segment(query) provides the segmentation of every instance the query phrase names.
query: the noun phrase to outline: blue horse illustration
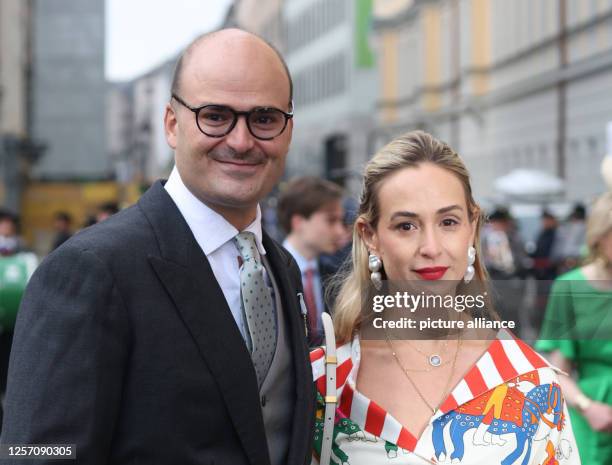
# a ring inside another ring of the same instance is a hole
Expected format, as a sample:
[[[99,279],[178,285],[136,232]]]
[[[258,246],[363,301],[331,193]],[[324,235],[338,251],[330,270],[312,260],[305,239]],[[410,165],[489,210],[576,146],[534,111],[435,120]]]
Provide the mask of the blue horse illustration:
[[[517,389],[504,385],[502,401],[499,405],[498,414],[493,416],[492,411],[482,406],[490,404],[489,400],[495,395],[496,389],[484,394],[487,398],[480,397],[469,402],[435,420],[433,427],[432,438],[436,457],[443,462],[447,456],[447,451],[444,443],[443,432],[446,425],[450,423],[450,433],[453,449],[450,459],[462,461],[465,452],[464,435],[468,430],[475,429],[484,430],[492,436],[491,445],[503,445],[506,441],[498,437],[507,434],[515,434],[517,444],[516,449],[501,461],[501,465],[513,465],[523,453],[527,444],[527,451],[521,465],[527,465],[531,454],[532,442],[540,423],[561,430],[564,421],[563,408],[563,402],[559,385],[555,383],[540,385],[533,388],[525,395]],[[507,420],[514,417],[515,422]]]

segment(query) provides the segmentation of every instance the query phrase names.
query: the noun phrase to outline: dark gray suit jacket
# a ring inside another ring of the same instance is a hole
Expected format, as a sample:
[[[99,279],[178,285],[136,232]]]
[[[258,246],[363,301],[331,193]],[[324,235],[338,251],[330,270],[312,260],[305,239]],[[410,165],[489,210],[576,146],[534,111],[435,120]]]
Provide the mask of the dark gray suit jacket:
[[[136,204],[100,224],[82,231],[49,255],[31,279],[18,316],[11,359],[1,443],[76,444],[77,463],[94,464],[269,465],[269,460],[256,377],[249,353],[206,258],[161,182],[157,182]],[[296,388],[288,464],[309,464],[314,415],[314,389],[297,292],[301,291],[300,273],[290,254],[264,234],[267,256],[279,284],[293,350]]]

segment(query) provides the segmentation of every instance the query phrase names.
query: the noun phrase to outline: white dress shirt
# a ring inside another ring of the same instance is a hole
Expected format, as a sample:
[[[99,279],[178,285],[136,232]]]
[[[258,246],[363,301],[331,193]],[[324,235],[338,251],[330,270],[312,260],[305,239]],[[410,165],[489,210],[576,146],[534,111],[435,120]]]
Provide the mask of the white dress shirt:
[[[165,188],[186,221],[196,240],[209,262],[215,277],[220,286],[234,318],[244,339],[245,336],[245,327],[241,310],[239,264],[238,260],[239,252],[233,240],[236,235],[240,232],[224,218],[195,197],[184,184],[175,165],[166,184]],[[258,204],[255,220],[243,230],[252,232],[255,237],[258,250],[261,256],[266,254],[262,241],[261,210]]]

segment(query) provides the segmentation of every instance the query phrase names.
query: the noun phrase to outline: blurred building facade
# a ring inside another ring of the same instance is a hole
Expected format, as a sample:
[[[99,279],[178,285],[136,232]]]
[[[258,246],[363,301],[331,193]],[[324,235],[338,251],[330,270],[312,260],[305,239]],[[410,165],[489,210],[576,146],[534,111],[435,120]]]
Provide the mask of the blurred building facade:
[[[107,96],[108,102],[108,135],[110,156],[114,164],[114,170],[118,181],[123,184],[136,183],[144,185],[149,184],[159,178],[167,178],[173,165],[173,154],[165,139],[163,119],[166,105],[169,101],[171,84],[176,58],[172,58],[142,75],[128,82],[110,83]]]
[[[112,174],[111,165],[106,148],[105,126],[106,120],[105,111],[106,107],[104,66],[105,52],[105,16],[104,3],[97,0],[34,0],[33,66],[32,89],[35,104],[32,108],[32,131],[35,137],[45,142],[47,149],[45,156],[36,167],[34,174],[36,178],[47,180],[90,180],[109,179]]]
[[[121,191],[114,179],[113,169],[107,148],[106,129],[106,84],[104,72],[105,52],[105,4],[97,0],[31,0],[31,19],[32,23],[30,96],[28,126],[31,136],[38,146],[44,147],[44,153],[32,168],[29,180],[21,195],[21,207],[23,234],[28,244],[40,255],[47,253],[54,237],[53,218],[56,212],[63,211],[73,215],[76,229],[105,202],[118,200]]]
[[[287,163],[287,177],[297,174],[320,175],[337,181],[355,195],[359,192],[361,168],[377,147],[403,131],[422,127],[452,144],[463,156],[472,172],[475,191],[479,199],[495,199],[494,179],[518,167],[535,168],[566,179],[568,200],[587,200],[604,188],[598,171],[605,149],[605,125],[612,114],[612,101],[601,97],[610,94],[612,83],[612,0],[416,0],[235,0],[222,27],[238,27],[257,33],[274,44],[284,56],[293,75],[295,108],[294,135]],[[165,142],[162,119],[176,57],[132,81],[109,85],[108,149],[118,180],[146,183],[167,175],[172,164],[172,152]]]
[[[370,134],[374,126],[374,111],[378,88],[374,56],[369,46],[369,33],[372,4],[371,0],[298,0],[266,2],[266,8],[261,8],[262,3],[251,0],[238,0],[234,5],[232,21],[227,23],[259,34],[275,45],[283,54],[293,77],[295,113],[293,138],[287,161],[287,176],[298,174],[318,175],[334,180],[355,194],[359,191],[361,167],[370,155]]]
[[[286,35],[286,58],[294,79],[296,112],[295,130],[289,160],[289,167],[293,172],[320,175],[344,185],[350,192],[358,193],[361,181],[360,175],[362,166],[371,154],[368,136],[374,124],[374,104],[377,98],[377,76],[374,57],[369,46],[368,34],[370,26],[372,1],[366,0],[294,0],[285,3],[283,18]]]
[[[0,204],[16,212],[20,211],[20,200],[31,166],[37,155],[35,146],[32,142],[29,132],[31,49],[32,2],[27,0],[1,0],[0,5]]]
[[[378,0],[375,4],[375,18],[372,36],[380,63],[380,95],[377,105],[377,128],[374,136],[379,146],[399,133],[420,127],[449,142],[462,155],[471,171],[476,195],[482,199],[495,199],[493,180],[515,168],[532,168],[555,174],[566,181],[566,200],[587,200],[605,189],[598,170],[605,151],[605,127],[612,113],[612,62],[612,0],[388,0]]]
[[[283,25],[282,17],[284,0],[270,0],[263,2],[259,0],[235,0],[227,16],[223,27],[239,27],[245,30],[255,33],[259,35],[277,47],[279,51],[284,52],[285,45]]]
[[[134,131],[133,126],[133,86],[131,82],[108,82],[106,100],[107,98],[107,120],[106,124],[107,138],[107,149],[116,174],[117,180],[121,182],[126,182],[134,177],[136,169],[136,164],[133,160],[132,152]]]

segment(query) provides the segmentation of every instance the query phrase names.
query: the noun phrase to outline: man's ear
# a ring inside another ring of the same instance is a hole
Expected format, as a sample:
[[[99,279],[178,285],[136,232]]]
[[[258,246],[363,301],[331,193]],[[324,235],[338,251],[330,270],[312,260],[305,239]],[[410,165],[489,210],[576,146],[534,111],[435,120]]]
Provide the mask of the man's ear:
[[[167,102],[164,117],[164,126],[166,139],[168,144],[172,149],[176,149],[177,143],[177,136],[178,124],[175,111],[171,104]]]
[[[373,227],[366,221],[360,216],[356,221],[356,225],[358,234],[364,242],[368,250],[372,253],[380,257],[379,244],[378,237]]]

